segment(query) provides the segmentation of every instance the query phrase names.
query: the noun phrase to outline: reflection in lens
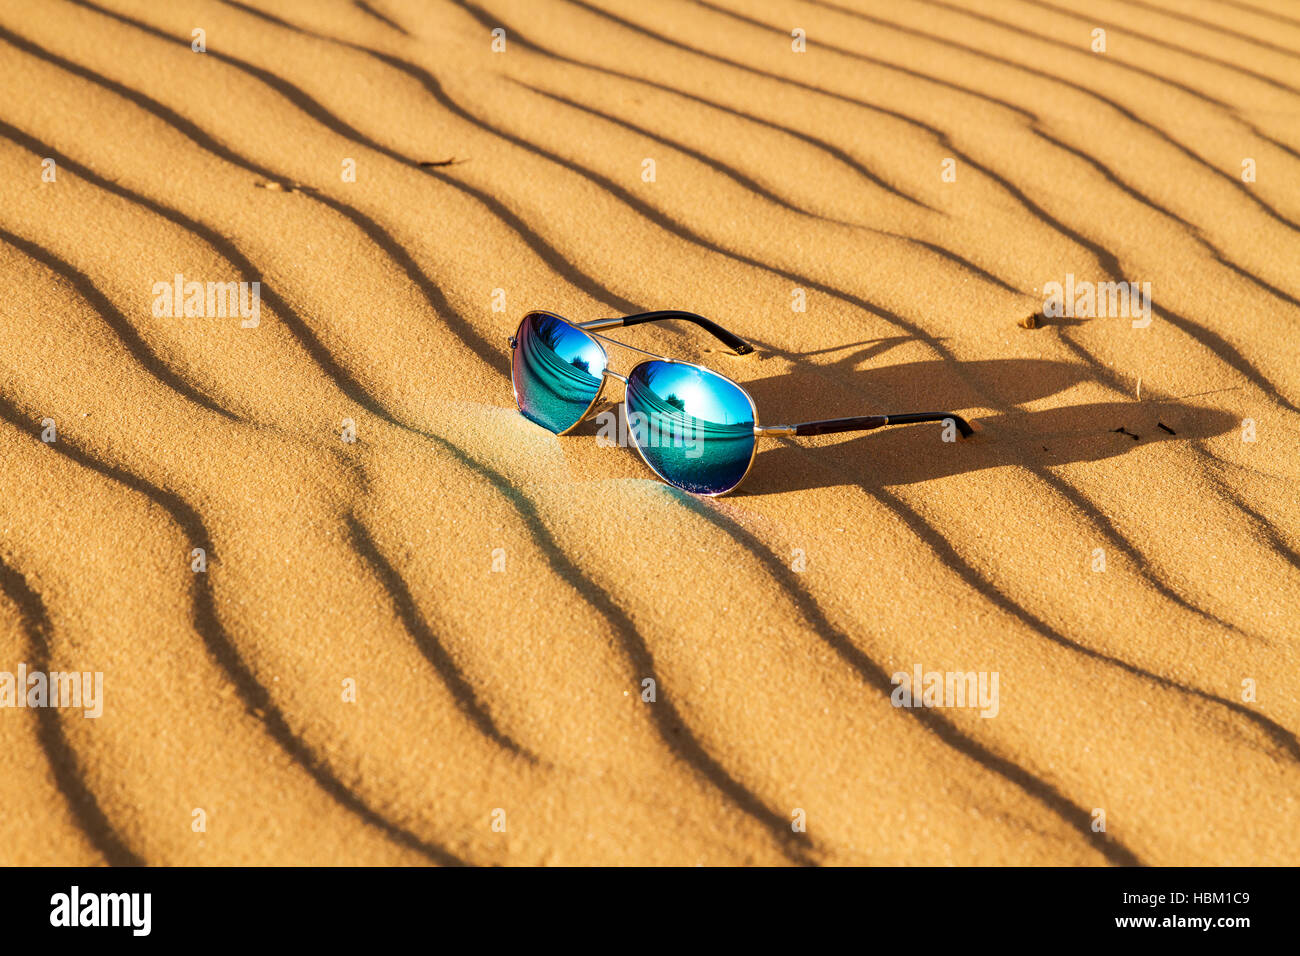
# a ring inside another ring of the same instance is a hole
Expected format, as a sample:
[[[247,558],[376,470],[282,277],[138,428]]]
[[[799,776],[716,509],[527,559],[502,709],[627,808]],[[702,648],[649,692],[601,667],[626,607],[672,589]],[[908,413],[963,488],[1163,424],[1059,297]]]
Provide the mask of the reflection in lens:
[[[524,319],[518,332],[512,359],[512,377],[519,409],[527,418],[557,434],[572,428],[583,416],[599,392],[607,359],[599,345],[587,335],[560,319],[542,314],[533,314]]]
[[[629,435],[655,470],[670,483],[695,494],[716,495],[733,489],[749,469],[755,445],[753,408],[747,397],[736,385],[716,374],[681,363],[652,361],[639,364],[629,376],[626,392],[626,407]]]

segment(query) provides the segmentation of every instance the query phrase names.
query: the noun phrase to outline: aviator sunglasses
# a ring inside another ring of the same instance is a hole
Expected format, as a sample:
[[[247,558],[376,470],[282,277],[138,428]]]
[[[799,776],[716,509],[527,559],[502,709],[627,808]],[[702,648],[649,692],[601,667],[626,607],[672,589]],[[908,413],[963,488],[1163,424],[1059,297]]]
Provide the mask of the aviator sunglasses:
[[[951,421],[964,438],[974,431],[963,418],[948,412],[913,413],[832,419],[789,425],[760,426],[753,398],[737,383],[707,368],[661,356],[598,334],[594,331],[668,320],[688,321],[708,332],[740,356],[754,352],[753,346],[710,320],[690,312],[667,310],[573,323],[555,313],[529,311],[510,340],[512,385],[518,408],[525,417],[559,436],[570,432],[582,422],[599,401],[609,377],[624,383],[624,408],[629,440],[649,467],[666,483],[692,494],[716,497],[735,490],[749,473],[760,437],[805,436],[873,429],[888,425]],[[603,342],[647,357],[624,375],[611,370]]]

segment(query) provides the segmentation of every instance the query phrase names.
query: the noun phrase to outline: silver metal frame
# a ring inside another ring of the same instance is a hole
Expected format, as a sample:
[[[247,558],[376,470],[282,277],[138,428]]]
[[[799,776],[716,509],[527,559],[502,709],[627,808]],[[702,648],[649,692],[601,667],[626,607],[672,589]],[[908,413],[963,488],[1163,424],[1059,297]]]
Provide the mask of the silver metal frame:
[[[654,360],[691,367],[724,380],[739,390],[749,403],[753,416],[755,441],[746,470],[734,485],[724,491],[713,493],[686,492],[703,497],[722,497],[735,491],[744,481],[752,469],[757,453],[757,438],[795,434],[794,427],[781,425],[764,427],[760,426],[755,402],[746,389],[729,378],[707,367],[661,355],[597,334],[594,329],[621,326],[621,319],[600,319],[576,324],[561,315],[545,310],[532,310],[525,314],[510,341],[513,350],[522,324],[534,315],[545,315],[559,320],[584,333],[601,351],[606,363],[600,387],[592,402],[574,424],[556,435],[566,435],[578,427],[587,417],[603,396],[607,379],[612,377],[622,382],[626,388],[630,375],[646,361],[638,362],[625,376],[608,369],[609,355],[602,342],[645,355]],[[632,441],[632,445],[645,464],[666,484],[684,491],[656,469],[636,442]],[[517,387],[514,378],[514,355],[511,359],[511,384],[517,407],[519,403]]]

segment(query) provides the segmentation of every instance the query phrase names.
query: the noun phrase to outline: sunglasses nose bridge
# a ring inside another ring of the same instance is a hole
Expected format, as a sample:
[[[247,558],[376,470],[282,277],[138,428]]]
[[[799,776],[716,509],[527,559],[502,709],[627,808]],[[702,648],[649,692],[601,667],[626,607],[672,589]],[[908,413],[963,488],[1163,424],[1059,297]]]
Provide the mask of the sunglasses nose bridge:
[[[611,377],[621,382],[626,386],[628,382],[628,378],[621,374],[606,368],[603,373],[604,376]]]

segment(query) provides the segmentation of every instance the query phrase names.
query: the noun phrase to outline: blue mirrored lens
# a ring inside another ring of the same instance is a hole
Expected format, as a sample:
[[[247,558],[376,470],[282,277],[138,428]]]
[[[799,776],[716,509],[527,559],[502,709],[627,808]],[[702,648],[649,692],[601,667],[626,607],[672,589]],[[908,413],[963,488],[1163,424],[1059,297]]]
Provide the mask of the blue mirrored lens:
[[[695,494],[716,495],[733,489],[749,469],[755,445],[753,407],[744,393],[733,383],[713,373],[684,364],[650,360],[635,367],[629,377],[626,392],[627,431],[654,469],[670,483]]]
[[[581,419],[596,397],[602,384],[606,361],[605,354],[593,339],[564,321],[548,315],[532,314],[524,320],[517,334],[512,359],[512,376],[519,409],[527,418],[557,434],[572,428]]]

